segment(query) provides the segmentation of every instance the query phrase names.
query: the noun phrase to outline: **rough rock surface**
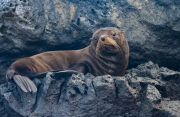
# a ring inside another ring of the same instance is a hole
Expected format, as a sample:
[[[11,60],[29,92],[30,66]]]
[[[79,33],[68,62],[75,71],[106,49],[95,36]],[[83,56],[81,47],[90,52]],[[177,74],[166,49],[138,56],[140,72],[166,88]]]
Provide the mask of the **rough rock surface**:
[[[10,83],[8,88],[6,83],[0,85],[0,116],[3,117],[43,117],[100,117],[169,117],[179,117],[180,113],[180,72],[176,72],[168,69],[164,67],[159,67],[158,65],[151,62],[147,62],[149,63],[142,64],[135,68],[128,70],[125,76],[121,77],[113,77],[109,75],[99,76],[96,77],[90,74],[82,75],[84,74],[73,75],[69,78],[63,78],[57,77],[52,73],[48,73],[45,78],[41,81],[36,78],[34,81],[38,87],[38,92],[34,94],[22,92],[13,82]]]
[[[131,53],[129,67],[131,68],[150,60],[154,62],[172,69],[176,70],[180,69],[180,45],[180,1],[178,0],[106,0],[90,0],[92,1],[84,0],[0,0],[0,72],[0,78],[4,77],[5,71],[10,64],[17,58],[28,56],[45,51],[63,49],[76,49],[86,47],[89,43],[89,39],[94,31],[100,27],[111,26],[118,27],[125,30],[125,35],[129,42]]]

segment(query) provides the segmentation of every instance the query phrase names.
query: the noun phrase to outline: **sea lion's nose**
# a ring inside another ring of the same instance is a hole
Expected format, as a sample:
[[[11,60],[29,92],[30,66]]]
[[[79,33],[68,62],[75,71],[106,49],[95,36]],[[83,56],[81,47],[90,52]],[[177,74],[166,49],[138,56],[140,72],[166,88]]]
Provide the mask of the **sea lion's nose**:
[[[105,37],[104,36],[100,38],[102,39],[100,40],[105,41]]]

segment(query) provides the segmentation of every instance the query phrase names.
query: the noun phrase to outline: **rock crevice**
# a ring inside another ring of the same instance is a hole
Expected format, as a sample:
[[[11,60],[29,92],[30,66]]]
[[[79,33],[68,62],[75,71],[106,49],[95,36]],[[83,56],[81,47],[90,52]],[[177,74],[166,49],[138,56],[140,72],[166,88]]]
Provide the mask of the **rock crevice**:
[[[179,86],[180,80],[180,73],[175,71],[170,70],[164,67],[159,67],[158,65],[150,62],[140,65],[136,68],[131,69],[126,72],[125,76],[121,77],[113,77],[109,75],[99,76],[96,77],[90,74],[89,73],[85,75],[81,74],[73,75],[68,78],[63,78],[54,76],[50,71],[43,80],[34,79],[35,84],[38,86],[38,92],[34,94],[30,93],[24,93],[16,86],[14,82],[10,82],[9,88],[6,83],[0,85],[0,91],[1,95],[0,102],[1,102],[0,109],[1,107],[0,116],[3,117],[8,117],[13,116],[20,117],[24,116],[35,117],[47,116],[60,117],[58,116],[75,117],[77,116],[82,117],[88,116],[123,117],[135,117],[133,116],[142,117],[157,117],[161,116],[168,117],[178,117],[180,109],[179,103],[180,97],[180,90]]]
[[[30,56],[41,52],[54,50],[75,49],[85,48],[90,43],[89,40],[91,37],[93,32],[99,28],[110,26],[113,27],[117,27],[125,31],[125,36],[129,42],[131,54],[129,64],[129,68],[133,68],[142,63],[148,62],[150,60],[159,64],[157,65],[168,67],[169,69],[180,70],[180,65],[179,61],[180,55],[179,53],[180,49],[179,45],[180,31],[180,21],[179,23],[180,15],[180,6],[179,2],[172,0],[165,0],[161,1],[157,0],[148,1],[140,0],[111,0],[113,1],[105,0],[93,0],[89,1],[71,0],[24,0],[13,0],[9,1],[5,0],[0,0],[0,44],[1,42],[0,51],[0,74],[1,82],[4,82],[5,71],[10,64],[18,58]]]

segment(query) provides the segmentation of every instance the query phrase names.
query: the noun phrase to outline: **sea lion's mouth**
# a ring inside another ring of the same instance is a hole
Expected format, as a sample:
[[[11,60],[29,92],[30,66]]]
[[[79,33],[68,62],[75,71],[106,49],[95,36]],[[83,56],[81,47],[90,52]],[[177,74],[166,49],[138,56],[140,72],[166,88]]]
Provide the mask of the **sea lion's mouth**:
[[[119,47],[117,47],[113,45],[107,44],[103,44],[105,45],[101,45],[100,50],[100,52],[106,54],[106,53],[109,54],[114,54],[119,52]]]
[[[107,44],[105,44],[102,46],[103,50],[111,52],[109,51],[112,51],[116,50],[116,47],[113,45]]]

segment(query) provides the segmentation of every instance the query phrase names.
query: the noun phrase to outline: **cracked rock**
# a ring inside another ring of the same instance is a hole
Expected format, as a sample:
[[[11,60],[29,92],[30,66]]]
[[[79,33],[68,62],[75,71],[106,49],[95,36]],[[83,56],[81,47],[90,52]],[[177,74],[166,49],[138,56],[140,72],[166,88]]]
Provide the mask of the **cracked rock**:
[[[85,75],[81,73],[76,75],[73,74],[71,77],[64,77],[54,76],[52,72],[47,73],[46,77],[42,80],[35,79],[33,80],[38,88],[38,92],[34,94],[30,93],[24,93],[17,87],[13,81],[8,84],[6,83],[0,85],[0,117],[9,117],[13,116],[18,117],[26,117],[24,116],[33,117],[51,116],[56,117],[62,116],[69,117],[83,117],[90,116],[95,117],[99,116],[110,117],[108,116],[115,117],[161,117],[159,116],[168,117],[178,117],[180,114],[180,101],[180,81],[178,78],[176,79],[165,80],[163,75],[166,70],[166,77],[175,77],[179,72],[170,70],[164,67],[160,67],[152,62],[147,62],[149,63],[142,64],[135,68],[128,70],[124,76],[120,77],[107,75],[101,76],[94,76],[89,73]]]
[[[42,52],[54,50],[70,50],[83,48],[90,44],[89,40],[91,37],[93,32],[99,28],[108,26],[117,27],[125,31],[125,36],[129,42],[130,50],[129,68],[133,68],[142,63],[148,62],[150,60],[159,65],[175,70],[180,70],[180,30],[180,0],[102,0],[90,0],[92,1],[84,0],[0,0],[0,66],[0,83],[6,82],[4,78],[7,67],[18,58],[30,56]],[[142,76],[146,74],[150,74],[154,77],[159,77],[154,75],[152,70],[151,71],[143,72]]]

